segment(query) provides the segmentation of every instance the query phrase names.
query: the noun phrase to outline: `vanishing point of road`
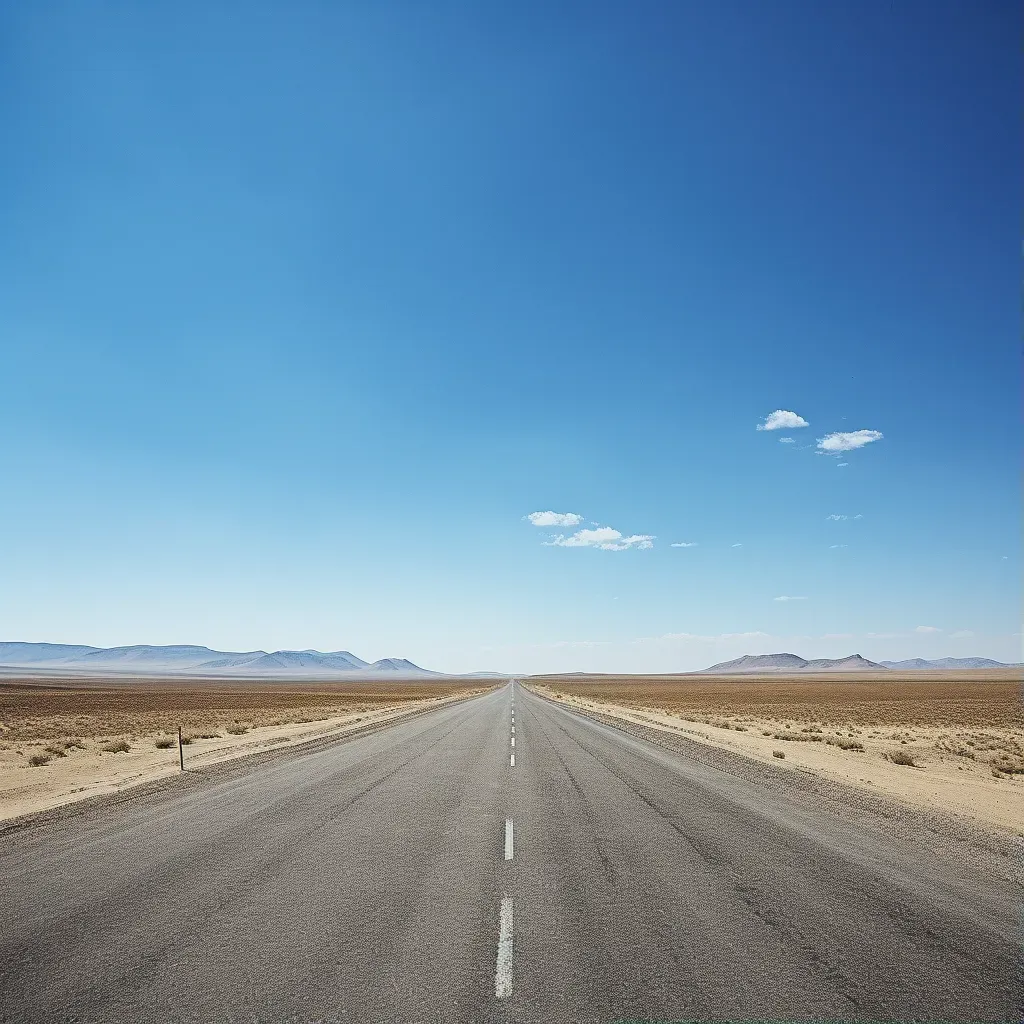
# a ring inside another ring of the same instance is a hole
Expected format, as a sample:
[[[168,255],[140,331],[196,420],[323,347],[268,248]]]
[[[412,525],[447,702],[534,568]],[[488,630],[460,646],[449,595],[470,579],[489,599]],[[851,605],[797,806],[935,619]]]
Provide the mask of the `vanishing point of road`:
[[[0,834],[0,1020],[7,1022],[283,1021],[406,1022],[576,1022],[712,1020],[998,1021],[1020,1019],[1019,912],[1012,898],[965,899],[959,879],[925,868],[878,835],[837,833],[784,794],[567,710],[513,684],[352,739],[272,759],[194,785],[171,785]]]

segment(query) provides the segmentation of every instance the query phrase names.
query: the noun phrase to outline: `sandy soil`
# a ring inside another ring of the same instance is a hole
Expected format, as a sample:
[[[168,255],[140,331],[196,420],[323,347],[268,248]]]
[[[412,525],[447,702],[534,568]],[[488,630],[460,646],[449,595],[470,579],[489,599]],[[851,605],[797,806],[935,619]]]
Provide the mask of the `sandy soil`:
[[[44,749],[41,743],[23,742],[0,750],[0,821],[107,793],[118,791],[180,772],[177,744],[160,750],[155,745],[159,732],[132,739],[127,752],[108,752],[101,749],[109,740],[82,739],[82,745],[66,748],[65,754],[33,768],[25,758],[35,749]],[[207,739],[194,739],[184,749],[186,768],[205,766],[275,748],[362,729],[368,725],[403,717],[429,707],[464,699],[479,690],[466,690],[459,694],[380,706],[315,721],[256,727],[240,735],[222,735]]]
[[[774,738],[778,732],[800,735],[799,727],[784,719],[745,715],[740,720],[717,725],[659,711],[631,707],[559,691],[545,684],[530,684],[531,690],[566,704],[660,730],[679,733],[697,741],[739,753],[747,757],[805,771],[930,810],[956,814],[983,826],[1024,835],[1024,775],[994,775],[990,763],[954,752],[964,749],[963,741],[951,738],[949,725],[898,727],[888,725],[822,729],[817,735],[838,739],[856,736],[865,749],[848,751],[821,741]],[[990,725],[982,733],[995,741],[1014,743],[1019,731]],[[898,752],[909,754],[915,762],[915,767],[892,763],[886,756]],[[775,757],[775,750],[785,754],[784,758]]]

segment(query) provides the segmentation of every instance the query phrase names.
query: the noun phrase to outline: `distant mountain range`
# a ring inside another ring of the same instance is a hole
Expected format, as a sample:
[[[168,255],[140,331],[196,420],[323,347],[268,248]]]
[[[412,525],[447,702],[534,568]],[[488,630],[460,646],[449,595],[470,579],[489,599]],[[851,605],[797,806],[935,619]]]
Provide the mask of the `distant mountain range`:
[[[897,669],[901,670],[994,668],[1013,667],[1000,662],[984,658],[948,658],[929,661],[921,658],[896,662],[888,661],[877,663],[868,660],[857,654],[838,659],[819,659],[807,660],[790,653],[778,653],[743,657],[714,665],[702,671],[707,674],[769,673],[798,672],[860,671]]]
[[[886,668],[906,670],[927,669],[966,669],[1015,667],[1014,665],[980,657],[970,657],[966,658],[946,658],[931,660],[918,658],[899,661],[883,661],[879,663]]]
[[[270,675],[293,674],[333,675],[341,673],[366,677],[437,675],[405,659],[389,658],[369,663],[346,651],[322,653],[316,650],[227,652],[191,645],[156,646],[140,645],[105,649],[86,646],[38,643],[0,642],[0,667],[81,671],[126,672],[156,672],[172,674],[255,674]]]

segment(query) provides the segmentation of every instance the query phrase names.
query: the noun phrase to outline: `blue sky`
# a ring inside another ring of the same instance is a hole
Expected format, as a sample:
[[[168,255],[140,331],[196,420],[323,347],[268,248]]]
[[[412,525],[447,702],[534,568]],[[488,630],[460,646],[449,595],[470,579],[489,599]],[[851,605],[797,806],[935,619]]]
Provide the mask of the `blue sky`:
[[[1020,656],[1019,328],[1020,12],[1015,3],[437,3],[63,3],[5,5],[0,15],[0,114],[6,129],[0,200],[0,639],[112,644],[194,642],[225,649],[348,648],[365,658],[404,656],[437,669],[673,671],[773,649],[813,656]],[[881,435],[853,451],[821,451],[820,438],[862,430]],[[758,431],[777,409],[799,415],[809,426]],[[534,526],[526,516],[549,511],[580,519],[574,526]]]

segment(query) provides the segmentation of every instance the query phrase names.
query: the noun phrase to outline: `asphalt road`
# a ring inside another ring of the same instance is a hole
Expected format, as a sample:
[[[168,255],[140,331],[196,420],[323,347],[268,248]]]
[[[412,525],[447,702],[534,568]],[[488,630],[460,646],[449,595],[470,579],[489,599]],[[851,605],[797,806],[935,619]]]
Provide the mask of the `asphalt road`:
[[[1016,895],[1008,890],[968,895],[955,870],[905,855],[881,834],[837,830],[775,792],[577,715],[512,685],[363,737],[262,764],[234,776],[161,791],[0,836],[0,1021],[328,1021],[901,1020],[1016,1020],[1021,1012]]]

